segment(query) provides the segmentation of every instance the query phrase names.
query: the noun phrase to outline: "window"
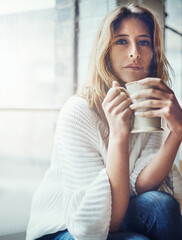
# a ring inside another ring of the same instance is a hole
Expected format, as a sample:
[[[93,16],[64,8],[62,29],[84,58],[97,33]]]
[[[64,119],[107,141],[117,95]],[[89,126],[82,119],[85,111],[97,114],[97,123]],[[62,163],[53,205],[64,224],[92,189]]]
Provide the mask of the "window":
[[[1,134],[0,143],[0,162],[22,162],[22,164],[33,162],[45,164],[49,162],[52,149],[52,142],[56,123],[57,115],[61,107],[68,97],[73,94],[73,49],[74,33],[73,29],[74,15],[74,5],[68,1],[40,0],[7,0],[0,2],[0,63],[1,67],[0,74],[0,130]]]
[[[68,97],[73,94],[74,88],[73,72],[74,24],[74,1],[52,0],[5,0],[0,2],[0,113],[0,191],[1,195],[0,208],[0,236],[13,233],[21,232],[25,232],[29,216],[31,200],[34,192],[41,180],[50,163],[56,122],[59,110]],[[14,236],[6,239],[15,239]]]

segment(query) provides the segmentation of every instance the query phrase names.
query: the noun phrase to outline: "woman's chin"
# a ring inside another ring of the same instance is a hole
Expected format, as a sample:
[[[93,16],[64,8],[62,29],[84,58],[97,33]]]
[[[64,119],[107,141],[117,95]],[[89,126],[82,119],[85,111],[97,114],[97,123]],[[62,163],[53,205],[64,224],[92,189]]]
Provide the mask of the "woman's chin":
[[[120,78],[121,81],[125,83],[136,81],[146,78],[148,76],[148,72],[147,74],[145,73],[146,74],[142,73],[144,74],[131,73],[131,74],[122,75]]]

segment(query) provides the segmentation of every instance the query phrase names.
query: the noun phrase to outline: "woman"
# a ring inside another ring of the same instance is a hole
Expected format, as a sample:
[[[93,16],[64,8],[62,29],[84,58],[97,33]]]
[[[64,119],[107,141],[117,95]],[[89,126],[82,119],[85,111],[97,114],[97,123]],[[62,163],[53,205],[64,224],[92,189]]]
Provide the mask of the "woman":
[[[129,239],[174,239],[181,239],[181,218],[179,201],[182,204],[182,177],[173,163],[182,139],[182,110],[172,91],[166,84],[169,78],[168,69],[169,65],[163,53],[159,26],[153,14],[148,10],[138,5],[131,5],[124,7],[119,7],[107,15],[101,25],[96,39],[90,64],[90,71],[87,83],[83,88],[82,96],[75,96],[70,99],[61,110],[58,120],[51,165],[33,199],[30,219],[27,230],[27,240],[37,239],[42,240],[69,240],[73,239],[84,240]],[[170,132],[165,142],[161,145],[161,133],[138,133],[130,134],[130,122],[133,109],[139,109],[150,106],[154,109],[147,112],[138,112],[138,115],[151,117],[156,116],[165,118]],[[137,81],[142,84],[155,86],[132,96],[133,99],[146,97],[153,99],[136,104],[132,104],[132,99],[118,89],[130,81]]]

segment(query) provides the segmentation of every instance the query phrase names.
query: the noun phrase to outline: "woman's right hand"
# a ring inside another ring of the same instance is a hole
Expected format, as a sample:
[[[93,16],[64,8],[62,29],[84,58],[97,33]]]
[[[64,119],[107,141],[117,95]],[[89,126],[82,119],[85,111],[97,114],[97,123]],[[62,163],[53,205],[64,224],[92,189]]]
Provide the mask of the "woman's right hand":
[[[102,104],[103,109],[109,125],[110,131],[110,136],[117,137],[124,137],[129,136],[130,130],[130,126],[132,111],[129,107],[132,103],[131,99],[127,96],[125,92],[124,92],[119,89],[120,85],[117,81],[114,81],[112,86],[109,90]]]

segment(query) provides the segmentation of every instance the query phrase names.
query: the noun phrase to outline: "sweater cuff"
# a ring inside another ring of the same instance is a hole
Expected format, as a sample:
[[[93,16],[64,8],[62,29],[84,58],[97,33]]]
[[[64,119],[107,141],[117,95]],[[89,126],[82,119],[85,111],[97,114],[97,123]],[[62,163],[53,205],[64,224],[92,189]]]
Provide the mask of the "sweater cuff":
[[[149,153],[149,155],[147,156],[143,156],[138,159],[136,163],[136,166],[135,166],[133,171],[130,176],[130,184],[132,189],[136,196],[138,195],[136,189],[136,182],[138,177],[141,172],[148,164],[156,154],[153,150],[150,151],[153,153]]]
[[[75,239],[83,240],[102,239],[106,239],[109,231],[109,227],[111,215],[111,193],[109,180],[105,168],[100,171],[100,172],[95,180],[89,185],[87,189],[78,190],[75,192],[67,192],[64,201],[67,206],[65,213],[66,224],[67,228],[74,238]]]

